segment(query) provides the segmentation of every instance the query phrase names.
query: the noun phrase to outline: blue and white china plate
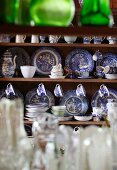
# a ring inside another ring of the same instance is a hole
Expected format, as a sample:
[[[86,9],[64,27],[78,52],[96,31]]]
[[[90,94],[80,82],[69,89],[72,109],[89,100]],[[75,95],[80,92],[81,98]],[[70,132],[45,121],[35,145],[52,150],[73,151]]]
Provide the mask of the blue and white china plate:
[[[103,107],[105,112],[107,112],[107,106],[106,108],[107,100],[104,96],[104,98],[101,98],[98,91],[96,91],[91,100],[91,106],[94,107]],[[108,88],[110,96],[109,97],[109,98],[116,99],[117,99],[117,91],[113,89]]]
[[[43,97],[38,96],[37,92],[37,88],[36,88],[32,90],[27,93],[25,99],[25,103],[26,105],[35,104],[43,103],[47,103],[49,108],[53,106],[54,104],[55,106],[55,100],[53,94],[48,90],[46,90],[47,96],[43,96]]]
[[[16,60],[16,69],[20,71],[20,66],[26,65],[30,65],[31,64],[30,61],[30,57],[28,53],[22,48],[18,47],[13,47],[8,49],[12,54],[13,59],[15,55],[17,55]]]
[[[36,70],[37,74],[48,75],[50,75],[52,69],[52,65],[53,66],[57,64],[61,63],[61,56],[58,51],[51,47],[40,47],[39,49],[35,51],[31,58],[32,62],[33,65],[36,66]]]
[[[76,90],[70,90],[66,92],[65,92],[63,97],[62,97],[60,101],[60,105],[64,105],[66,106],[66,110],[65,114],[66,116],[69,115],[75,116],[80,115],[85,115],[86,111],[87,113],[88,107],[88,102],[85,96],[81,97],[78,97],[76,94]]]
[[[117,65],[117,55],[112,53],[106,53],[102,55],[104,56],[103,57],[101,61],[100,60],[100,65],[104,67],[107,66],[112,66],[116,67]]]
[[[65,62],[65,66],[69,69],[73,71],[84,72],[82,71],[87,71],[91,72],[93,70],[94,66],[94,62],[92,56],[87,50],[81,49],[76,49],[72,51],[67,55]]]

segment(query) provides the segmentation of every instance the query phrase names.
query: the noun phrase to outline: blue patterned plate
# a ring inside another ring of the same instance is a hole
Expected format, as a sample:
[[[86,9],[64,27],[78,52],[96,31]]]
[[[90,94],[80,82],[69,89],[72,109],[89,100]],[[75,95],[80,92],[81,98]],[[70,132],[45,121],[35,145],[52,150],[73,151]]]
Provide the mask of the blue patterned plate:
[[[91,100],[91,106],[94,107],[101,107],[102,106],[103,107],[105,112],[107,113],[107,109],[106,105],[107,103],[107,99],[105,98],[102,99],[99,94],[98,91],[96,91]],[[116,99],[117,99],[117,91],[113,89],[108,88],[110,96],[109,97],[109,98]]]
[[[25,104],[27,105],[32,104],[47,103],[49,107],[49,108],[54,105],[55,105],[55,101],[54,97],[52,93],[46,89],[46,92],[47,96],[45,96],[41,97],[37,95],[37,88],[36,88],[32,90],[27,93],[25,99]]]
[[[57,64],[61,63],[61,57],[57,50],[53,49],[55,48],[47,47],[40,47],[39,49],[35,51],[31,58],[33,65],[36,66],[37,69],[36,70],[37,74],[48,75],[51,73],[52,66],[56,65]]]
[[[75,116],[78,115],[85,115],[86,111],[87,113],[88,107],[88,102],[85,96],[80,97],[76,95],[76,90],[70,90],[66,92],[65,91],[63,98],[61,98],[60,103],[60,105],[64,105],[66,106],[66,110],[65,114],[66,116],[69,115]]]
[[[112,66],[116,67],[117,65],[117,55],[112,53],[105,53],[107,54],[103,54],[103,57],[101,61],[100,60],[100,65],[104,67],[107,66],[111,66],[112,68]]]
[[[74,50],[68,54],[67,58],[66,56],[65,64],[67,68],[73,71],[77,71],[81,72],[83,71],[87,71],[91,72],[93,70],[94,66],[94,62],[92,58],[92,56],[87,50],[81,49],[76,49]]]

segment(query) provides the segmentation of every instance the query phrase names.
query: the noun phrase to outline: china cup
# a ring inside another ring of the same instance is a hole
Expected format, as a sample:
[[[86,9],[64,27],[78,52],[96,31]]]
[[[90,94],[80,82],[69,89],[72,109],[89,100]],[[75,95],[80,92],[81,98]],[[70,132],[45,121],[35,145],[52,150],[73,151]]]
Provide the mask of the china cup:
[[[108,36],[107,39],[109,42],[109,44],[115,44],[117,42],[117,38],[116,37]]]
[[[64,36],[64,39],[68,44],[71,43],[75,42],[77,38],[77,36]]]
[[[34,76],[36,69],[36,67],[34,66],[30,66],[26,65],[24,66],[20,66],[21,72],[24,78],[32,78]]]

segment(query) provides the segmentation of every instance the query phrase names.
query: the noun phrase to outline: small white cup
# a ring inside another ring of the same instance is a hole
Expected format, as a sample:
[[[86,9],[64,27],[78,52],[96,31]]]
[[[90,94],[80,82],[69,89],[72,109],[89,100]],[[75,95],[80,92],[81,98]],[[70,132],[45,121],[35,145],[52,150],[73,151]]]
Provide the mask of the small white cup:
[[[31,38],[31,43],[39,43],[39,39],[38,35],[32,35]]]
[[[34,66],[28,66],[24,65],[26,66],[20,66],[21,72],[24,78],[32,78],[34,76],[36,69],[36,67]]]
[[[71,43],[75,42],[77,38],[77,36],[64,36],[64,39],[68,44]]]
[[[25,39],[26,39],[26,35],[16,35],[16,37],[15,42],[18,43],[24,43]]]

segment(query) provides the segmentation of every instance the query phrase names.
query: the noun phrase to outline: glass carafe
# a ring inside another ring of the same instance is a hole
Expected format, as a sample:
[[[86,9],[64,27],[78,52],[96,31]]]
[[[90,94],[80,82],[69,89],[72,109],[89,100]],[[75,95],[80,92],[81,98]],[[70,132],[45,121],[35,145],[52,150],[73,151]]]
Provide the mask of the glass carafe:
[[[73,18],[75,10],[75,6],[73,0],[31,0],[30,6],[30,10],[31,22],[32,25],[40,25],[57,26],[66,26],[70,25],[71,22]]]

